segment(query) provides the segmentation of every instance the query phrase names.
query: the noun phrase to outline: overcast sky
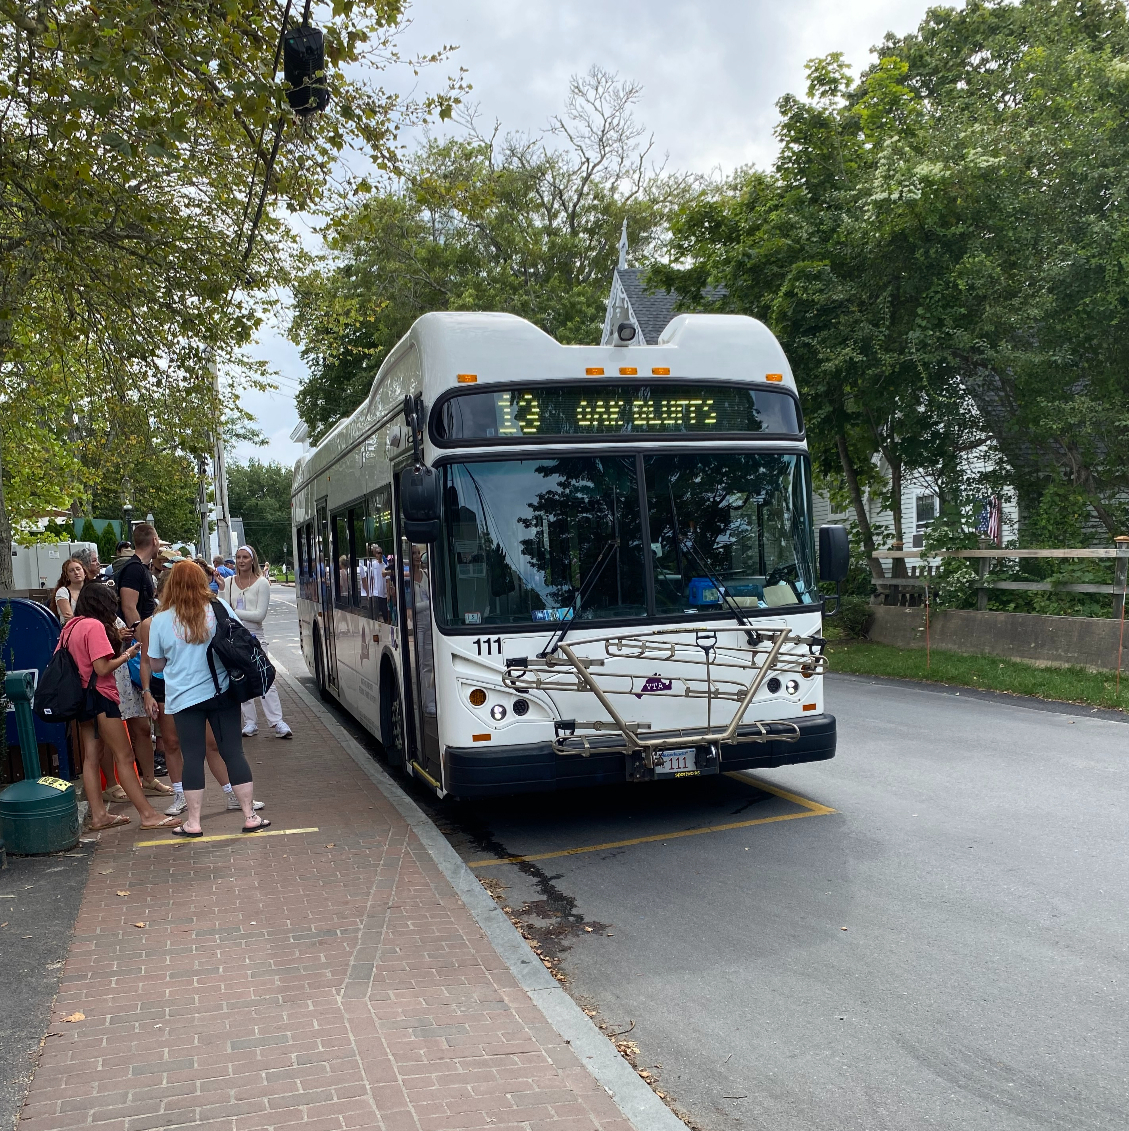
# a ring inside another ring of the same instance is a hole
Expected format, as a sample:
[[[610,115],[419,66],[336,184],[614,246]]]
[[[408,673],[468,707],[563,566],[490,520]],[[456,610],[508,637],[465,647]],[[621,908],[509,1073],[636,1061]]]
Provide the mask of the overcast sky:
[[[500,119],[505,130],[536,130],[561,108],[570,76],[595,64],[644,85],[637,116],[654,133],[658,154],[669,153],[669,168],[706,172],[751,163],[770,165],[774,155],[775,102],[784,92],[804,93],[804,62],[811,57],[841,50],[857,70],[870,61],[870,49],[890,30],[902,34],[915,28],[929,5],[923,0],[712,0],[695,3],[670,0],[418,0],[410,10],[411,25],[401,37],[402,53],[432,51],[444,44],[459,46],[450,64],[412,79],[410,73],[385,75],[384,84],[408,94],[416,81],[421,91],[438,86],[445,75],[462,65],[485,120]],[[238,446],[236,458],[255,456],[291,464],[301,450],[287,438],[298,420],[292,395],[306,372],[301,358],[276,326],[262,332],[256,354],[268,359],[281,374],[278,393],[246,395],[243,401],[268,439],[266,447]]]

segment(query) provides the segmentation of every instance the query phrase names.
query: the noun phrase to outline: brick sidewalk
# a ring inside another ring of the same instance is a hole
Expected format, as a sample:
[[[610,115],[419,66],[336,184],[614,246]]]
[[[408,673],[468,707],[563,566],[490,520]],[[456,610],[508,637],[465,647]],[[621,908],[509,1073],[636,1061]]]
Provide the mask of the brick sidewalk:
[[[204,1131],[292,1128],[302,1131],[360,1128],[424,1131],[486,1127],[496,1131],[631,1131],[631,1126],[520,987],[414,833],[307,706],[281,686],[284,710],[296,740],[283,743],[264,731],[246,743],[259,797],[274,825],[269,834],[181,843],[133,828],[101,834],[52,1022],[18,1131],[48,1131],[89,1126],[104,1131],[189,1127]],[[220,790],[210,780],[203,816],[205,835],[238,834],[242,817],[224,811]],[[319,831],[274,835],[281,830],[312,827]],[[76,1024],[61,1021],[78,1010],[86,1017]],[[134,846],[160,837],[160,846]]]

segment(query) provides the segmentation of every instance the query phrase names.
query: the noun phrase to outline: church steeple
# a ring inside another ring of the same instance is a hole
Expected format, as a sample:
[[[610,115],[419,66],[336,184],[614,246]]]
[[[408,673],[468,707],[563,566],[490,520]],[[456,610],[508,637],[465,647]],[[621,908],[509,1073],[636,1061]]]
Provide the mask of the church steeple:
[[[628,237],[627,234],[627,219],[624,217],[620,239],[618,245],[619,255],[618,264],[618,268],[623,269],[627,268]]]

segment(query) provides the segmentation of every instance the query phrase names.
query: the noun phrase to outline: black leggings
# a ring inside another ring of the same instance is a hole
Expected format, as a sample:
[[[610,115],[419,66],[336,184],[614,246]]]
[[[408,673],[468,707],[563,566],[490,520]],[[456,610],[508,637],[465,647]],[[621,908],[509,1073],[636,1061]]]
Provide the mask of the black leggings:
[[[233,786],[252,782],[252,773],[243,752],[240,705],[225,693],[175,713],[173,717],[184,758],[183,785],[185,790],[203,790],[205,786],[204,769],[206,746],[206,725],[210,725]]]

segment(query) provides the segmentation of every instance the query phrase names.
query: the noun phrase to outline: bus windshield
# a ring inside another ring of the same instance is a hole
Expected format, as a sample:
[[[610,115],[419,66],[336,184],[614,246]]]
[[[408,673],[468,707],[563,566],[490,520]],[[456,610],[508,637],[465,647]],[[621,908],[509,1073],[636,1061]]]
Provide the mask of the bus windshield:
[[[437,615],[442,626],[514,625],[561,621],[572,616],[575,598],[610,541],[615,547],[575,615],[582,620],[640,620],[647,617],[726,612],[724,595],[747,610],[809,605],[816,600],[807,459],[803,455],[775,453],[623,455],[464,462],[445,465],[445,508],[442,539],[433,547]],[[645,546],[641,506],[646,506],[648,534]]]

